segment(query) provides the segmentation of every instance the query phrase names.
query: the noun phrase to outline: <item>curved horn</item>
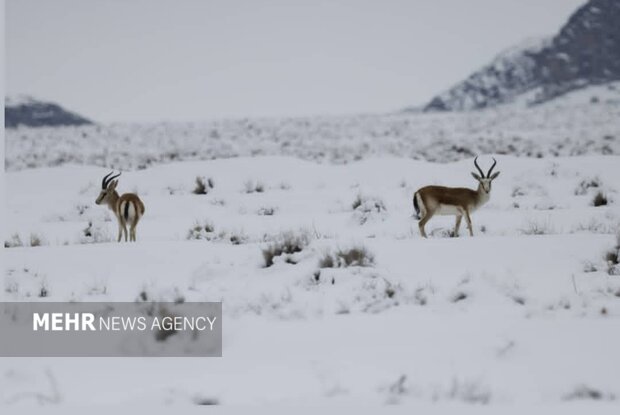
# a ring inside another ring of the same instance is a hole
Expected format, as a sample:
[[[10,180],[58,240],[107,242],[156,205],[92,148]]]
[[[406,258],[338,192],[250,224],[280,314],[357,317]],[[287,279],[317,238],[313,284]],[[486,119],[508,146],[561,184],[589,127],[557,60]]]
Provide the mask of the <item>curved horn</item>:
[[[104,177],[102,180],[102,189],[105,189],[107,186],[107,181],[108,177],[112,175],[114,173],[113,171],[111,172],[105,176]]]
[[[123,173],[119,172],[119,174],[109,177],[110,175],[114,173],[115,172],[111,172],[111,173],[105,176],[102,182],[102,188],[105,189],[106,189],[109,183],[113,180],[120,176]]]
[[[492,172],[497,163],[497,161],[493,158],[494,163],[492,165],[488,172],[486,177],[489,178],[490,178]]]
[[[475,166],[480,174],[480,175],[483,179],[485,176],[483,172],[479,166],[477,162],[477,158],[478,158],[477,156],[474,160],[474,162]]]

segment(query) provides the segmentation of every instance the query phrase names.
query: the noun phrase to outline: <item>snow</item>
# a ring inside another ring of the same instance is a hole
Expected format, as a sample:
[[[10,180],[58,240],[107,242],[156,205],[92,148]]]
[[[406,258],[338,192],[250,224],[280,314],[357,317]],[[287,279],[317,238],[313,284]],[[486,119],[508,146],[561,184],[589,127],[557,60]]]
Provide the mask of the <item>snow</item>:
[[[10,171],[70,164],[112,167],[125,170],[141,169],[163,163],[254,156],[289,156],[324,163],[346,163],[370,157],[394,156],[441,162],[461,160],[480,154],[496,153],[530,157],[548,157],[605,154],[620,154],[620,106],[618,96],[620,85],[613,83],[603,86],[587,87],[541,105],[524,108],[535,96],[528,95],[526,100],[492,109],[467,113],[400,113],[396,114],[268,119],[217,120],[192,123],[119,124],[52,128],[21,128],[6,130],[6,169]],[[598,102],[592,103],[592,96],[599,97]]]
[[[19,169],[7,173],[7,242],[17,233],[23,245],[6,249],[3,301],[135,301],[143,291],[154,300],[224,301],[224,358],[184,359],[0,359],[0,403],[28,406],[43,400],[70,406],[94,404],[185,405],[212,401],[227,405],[400,405],[423,411],[478,408],[485,405],[496,412],[521,407],[559,414],[577,410],[613,410],[620,392],[620,373],[614,363],[620,343],[620,280],[609,272],[603,255],[615,246],[620,219],[617,179],[620,175],[620,157],[599,155],[534,159],[485,153],[479,160],[484,169],[495,156],[500,177],[494,181],[490,202],[473,214],[474,238],[462,228],[460,238],[448,238],[454,218],[435,217],[426,225],[430,239],[420,238],[410,198],[418,187],[429,184],[474,187],[472,157],[444,164],[379,154],[344,164],[328,164],[277,155],[166,163],[122,173],[119,191],[137,191],[147,207],[135,244],[109,242],[117,235],[110,211],[94,204],[106,168],[77,164]],[[319,268],[319,261],[327,254],[362,245],[375,259],[371,267]],[[287,258],[276,257],[273,266],[265,268],[262,250],[281,239],[286,232],[307,237],[309,246]],[[213,186],[206,195],[192,194],[196,177],[212,178]],[[212,223],[215,232],[200,232],[208,239],[186,239],[195,224]],[[599,190],[608,198],[608,205],[596,207],[591,204]],[[130,147],[126,161],[133,166],[137,149]],[[30,246],[31,234],[38,236],[42,246]],[[98,240],[83,234],[89,223]],[[598,401],[586,398],[591,390],[601,394]],[[74,153],[91,151],[89,146],[75,146]],[[352,204],[359,196],[361,203],[355,210]],[[230,243],[231,235],[242,243]],[[39,298],[43,286],[47,297]]]

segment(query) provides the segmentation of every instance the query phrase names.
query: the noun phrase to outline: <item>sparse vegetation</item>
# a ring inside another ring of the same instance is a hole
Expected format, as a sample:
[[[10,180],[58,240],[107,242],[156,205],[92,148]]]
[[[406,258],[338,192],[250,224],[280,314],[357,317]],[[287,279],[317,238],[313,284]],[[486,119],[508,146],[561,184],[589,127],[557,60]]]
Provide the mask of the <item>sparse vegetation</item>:
[[[34,234],[34,233],[30,235],[30,245],[31,247],[35,247],[39,246],[44,245],[44,242],[42,238],[37,234]]]
[[[574,194],[577,195],[586,195],[590,189],[599,189],[602,185],[601,180],[597,177],[593,178],[587,178],[582,180],[575,189]]]
[[[541,221],[529,220],[523,228],[521,228],[521,233],[525,235],[544,235],[555,234],[556,230],[549,221]]]
[[[476,381],[470,381],[468,380],[464,381],[454,378],[449,389],[442,391],[436,391],[432,399],[436,401],[443,399],[466,402],[472,404],[488,404],[491,400],[491,391]]]
[[[82,234],[79,239],[79,243],[83,244],[98,243],[104,243],[112,241],[112,238],[108,232],[106,228],[99,225],[93,225],[92,221],[89,221],[87,227],[83,229]]]
[[[608,204],[608,200],[606,196],[601,192],[600,191],[596,193],[592,202],[592,205],[596,207],[602,206],[606,206]]]
[[[264,261],[264,267],[269,267],[274,265],[275,258],[285,255],[284,262],[295,263],[294,259],[290,257],[291,255],[302,251],[309,245],[310,238],[307,232],[297,232],[289,231],[281,234],[271,243],[265,248],[263,248],[262,253]]]
[[[263,193],[265,190],[265,186],[259,181],[258,181],[249,180],[244,183],[244,192],[249,194],[252,193]]]
[[[620,275],[620,230],[618,230],[616,234],[616,243],[614,247],[605,253],[605,258],[607,269],[609,275]]]
[[[199,240],[201,239],[212,240],[214,235],[215,229],[213,224],[210,220],[206,220],[202,222],[196,222],[189,230],[186,239],[191,240]]]
[[[451,297],[451,302],[455,303],[458,302],[462,301],[468,298],[468,296],[465,292],[459,291]]]
[[[38,297],[43,298],[48,297],[49,295],[49,291],[46,283],[44,280],[41,284],[38,295]]]
[[[204,195],[208,194],[210,190],[214,189],[214,182],[212,178],[205,178],[198,175],[195,180],[195,186],[192,192],[194,194],[200,195]]]
[[[277,210],[277,208],[272,206],[268,207],[262,207],[257,211],[257,215],[262,216],[271,216],[275,214]]]
[[[208,406],[219,405],[220,403],[218,399],[213,397],[209,397],[197,396],[193,398],[193,402],[195,405],[204,406]]]
[[[10,239],[5,241],[4,246],[5,248],[9,248],[20,247],[24,246],[19,234],[18,235],[17,233],[12,235]]]
[[[344,268],[352,266],[369,267],[373,267],[375,262],[374,256],[365,246],[356,246],[346,249],[339,249],[334,252],[327,252],[319,261],[319,268]]]
[[[28,241],[28,245],[24,244],[19,234],[16,233],[11,236],[11,239],[5,240],[4,245],[5,248],[11,248],[28,246],[33,247],[37,247],[42,246],[47,244],[44,238],[39,234],[35,233],[30,233]]]
[[[351,206],[354,212],[354,217],[359,224],[362,225],[366,223],[373,218],[382,218],[387,211],[384,203],[380,198],[365,196],[358,194],[354,200]]]
[[[564,396],[564,400],[615,400],[615,395],[609,393],[605,393],[598,389],[585,385],[579,385],[572,391]]]
[[[223,241],[229,242],[234,245],[242,244],[247,242],[249,238],[241,231],[230,231],[226,230],[216,231],[215,227],[211,221],[206,220],[201,222],[197,221],[195,223],[188,231],[186,238],[188,240],[195,240],[218,241],[222,242]]]

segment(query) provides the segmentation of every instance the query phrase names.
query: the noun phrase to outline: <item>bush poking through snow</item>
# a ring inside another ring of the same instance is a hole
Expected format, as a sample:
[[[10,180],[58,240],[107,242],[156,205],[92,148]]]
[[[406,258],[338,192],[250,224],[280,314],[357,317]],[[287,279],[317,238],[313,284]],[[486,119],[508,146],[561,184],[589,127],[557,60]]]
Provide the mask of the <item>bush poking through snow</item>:
[[[197,221],[188,232],[186,239],[189,240],[199,240],[204,239],[209,240],[213,239],[213,234],[215,230],[214,225],[208,220],[201,223]]]
[[[278,209],[272,206],[271,206],[269,207],[262,207],[257,211],[257,215],[262,216],[273,216],[276,212],[277,210]]]
[[[608,200],[606,196],[601,192],[600,191],[596,193],[592,202],[592,205],[596,207],[602,206],[606,206],[608,204]]]
[[[197,396],[193,398],[193,402],[195,405],[204,406],[208,406],[219,405],[220,403],[218,399],[213,397],[209,397]]]
[[[615,396],[610,393],[604,393],[597,389],[590,387],[586,385],[580,385],[571,392],[564,396],[564,400],[614,400]]]
[[[351,266],[370,267],[374,266],[374,256],[365,246],[358,246],[347,249],[340,249],[335,252],[327,252],[319,261],[319,268],[345,268]]]
[[[542,222],[538,221],[530,220],[526,225],[526,226],[521,229],[521,233],[525,235],[541,235],[553,234],[557,233],[549,221]]]
[[[20,247],[24,246],[19,234],[16,233],[12,235],[10,239],[5,241],[4,246],[5,248],[9,248]]]
[[[598,177],[594,177],[594,178],[585,179],[581,181],[575,190],[575,195],[586,195],[591,188],[599,188],[603,185]]]
[[[488,404],[491,399],[491,392],[479,383],[474,381],[460,381],[457,379],[453,379],[452,384],[449,390],[444,391],[444,393],[436,393],[434,398],[439,401],[442,397],[449,400],[460,401],[473,404]]]
[[[38,297],[43,298],[45,298],[49,296],[49,291],[46,283],[44,282],[42,282],[39,290]]]
[[[206,178],[206,179],[203,177],[197,176],[195,180],[195,187],[192,193],[199,195],[204,195],[208,194],[210,190],[214,189],[214,183],[212,178]]]
[[[223,241],[229,242],[233,245],[239,245],[247,242],[249,238],[242,232],[221,230],[223,231],[216,232],[213,224],[209,220],[202,222],[196,222],[189,230],[186,239],[189,240]]]
[[[468,298],[468,295],[465,293],[461,291],[452,296],[451,301],[452,302],[454,303],[462,301]]]
[[[42,238],[37,234],[31,234],[30,237],[30,246],[33,247],[41,246],[45,244]]]
[[[244,192],[249,194],[252,193],[262,193],[266,190],[264,186],[261,182],[249,180],[244,183]]]
[[[295,263],[290,255],[303,251],[308,245],[310,241],[309,235],[305,232],[295,233],[290,231],[280,234],[274,241],[261,251],[264,259],[264,267],[266,268],[274,265],[274,259],[279,256],[286,255],[285,261],[289,263]]]
[[[607,265],[608,275],[620,275],[620,230],[618,230],[616,236],[616,245],[610,250],[605,254],[605,260]]]
[[[36,247],[48,244],[39,234],[31,233],[29,237],[29,245],[23,243],[21,237],[17,233],[12,235],[10,239],[5,241],[4,246],[6,248],[23,247],[25,246]]]
[[[369,197],[358,194],[352,204],[352,208],[354,212],[354,217],[359,224],[362,225],[366,223],[370,220],[377,217],[381,218],[387,211],[384,203],[379,197]]]
[[[80,238],[79,243],[83,244],[98,243],[103,243],[112,241],[112,238],[109,234],[105,228],[98,225],[93,225],[92,221],[89,221],[88,226],[82,230],[82,235]]]

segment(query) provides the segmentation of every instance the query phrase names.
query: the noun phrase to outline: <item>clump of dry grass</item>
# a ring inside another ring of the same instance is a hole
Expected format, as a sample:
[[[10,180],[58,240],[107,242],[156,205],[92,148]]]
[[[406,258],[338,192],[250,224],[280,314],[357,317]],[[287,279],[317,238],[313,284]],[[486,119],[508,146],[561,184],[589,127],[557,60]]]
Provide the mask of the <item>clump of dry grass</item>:
[[[310,243],[310,236],[305,232],[299,232],[297,233],[291,231],[280,234],[273,243],[270,243],[267,247],[262,249],[262,253],[264,261],[264,267],[269,267],[273,265],[275,258],[284,255],[286,255],[285,261],[289,263],[295,263],[290,255],[303,251]]]
[[[244,192],[249,194],[252,193],[262,193],[266,190],[264,184],[259,181],[255,181],[249,180],[244,183]]]
[[[592,178],[588,178],[584,179],[579,183],[574,192],[575,195],[586,195],[590,189],[595,188],[600,188],[602,185],[601,180],[597,177]]]
[[[204,195],[208,194],[210,190],[214,189],[214,182],[212,178],[205,178],[198,175],[195,180],[195,187],[192,193],[199,195]]]
[[[354,216],[358,222],[362,225],[369,221],[372,218],[381,217],[388,211],[383,201],[377,197],[363,196],[359,193],[354,200],[351,206],[354,212]]]
[[[608,200],[606,196],[601,192],[600,191],[596,193],[592,202],[592,205],[596,207],[602,206],[606,206],[608,204]]]
[[[327,252],[319,261],[319,268],[345,268],[351,266],[370,267],[374,266],[375,261],[374,256],[365,246],[356,246],[346,249],[340,249],[334,252]]]
[[[196,240],[205,239],[210,240],[212,235],[215,230],[213,223],[207,220],[199,223],[198,220],[189,230],[186,239],[191,240]]]

